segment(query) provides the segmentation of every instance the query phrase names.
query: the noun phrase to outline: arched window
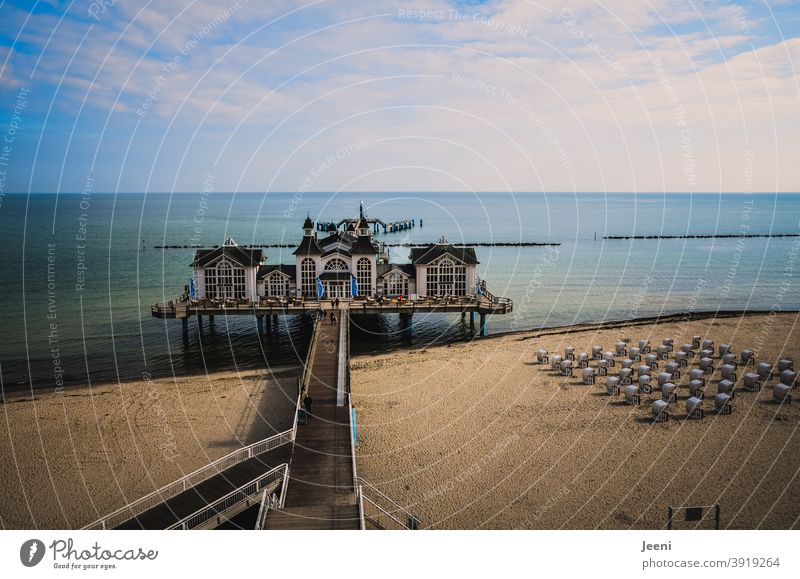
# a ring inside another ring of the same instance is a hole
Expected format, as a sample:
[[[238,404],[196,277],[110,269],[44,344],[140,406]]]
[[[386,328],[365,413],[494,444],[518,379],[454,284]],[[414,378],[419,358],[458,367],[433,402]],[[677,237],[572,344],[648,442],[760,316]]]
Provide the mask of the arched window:
[[[389,296],[403,295],[407,295],[408,291],[408,282],[407,278],[395,270],[384,278],[385,294]]]
[[[427,289],[428,295],[466,295],[466,269],[464,265],[454,263],[452,259],[444,257],[436,264],[428,267],[427,272]]]
[[[231,263],[226,260],[219,261],[215,268],[207,268],[205,271],[205,287],[206,297],[223,299],[240,298],[245,297],[245,277],[244,268],[236,267]]]
[[[267,296],[287,296],[287,283],[285,277],[277,273],[272,273],[267,281]]]
[[[316,296],[316,264],[314,260],[310,258],[305,258],[301,263],[301,292],[304,297],[312,297]]]
[[[326,263],[325,268],[326,271],[335,271],[342,270],[346,271],[349,269],[347,263],[343,260],[339,258],[334,258]]]
[[[369,258],[360,258],[357,262],[356,273],[359,295],[366,296],[372,295],[372,265]]]

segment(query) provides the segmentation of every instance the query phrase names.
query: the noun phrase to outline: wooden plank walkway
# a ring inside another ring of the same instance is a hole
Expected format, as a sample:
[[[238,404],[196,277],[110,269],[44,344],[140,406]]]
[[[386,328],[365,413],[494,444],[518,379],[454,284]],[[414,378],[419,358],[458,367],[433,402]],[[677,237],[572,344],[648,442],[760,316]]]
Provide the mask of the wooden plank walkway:
[[[284,509],[270,511],[266,523],[266,529],[360,529],[360,520],[353,479],[353,468],[349,409],[347,405],[337,405],[339,356],[340,348],[347,346],[340,341],[341,325],[349,323],[347,312],[342,310],[340,320],[335,325],[323,320],[315,338],[317,342],[308,389],[313,402],[308,424],[299,426],[290,462],[289,479]]]

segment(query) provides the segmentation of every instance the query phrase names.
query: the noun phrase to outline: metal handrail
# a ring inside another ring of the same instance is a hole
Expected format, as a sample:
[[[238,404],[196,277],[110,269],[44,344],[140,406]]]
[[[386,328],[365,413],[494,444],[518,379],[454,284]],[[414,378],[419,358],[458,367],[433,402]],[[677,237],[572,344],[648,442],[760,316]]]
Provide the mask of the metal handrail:
[[[366,530],[364,503],[363,490],[360,484],[357,488],[357,502],[359,514],[359,522],[360,530]]]
[[[415,515],[362,478],[358,477],[357,480],[364,500],[375,507],[384,515],[389,517],[395,521],[401,528],[410,530],[410,527],[396,516],[395,513],[400,513],[408,520],[412,519],[419,520]],[[370,497],[369,494],[364,492],[364,486],[369,493],[374,493],[383,502],[388,504],[390,508],[386,508],[380,505],[377,500]]]
[[[295,430],[287,430],[237,450],[222,457],[165,486],[142,497],[83,527],[84,530],[109,529],[129,520],[200,483],[239,463],[294,441],[295,435]]]
[[[378,512],[378,517],[386,517],[394,523],[400,530],[411,530],[404,522],[399,519],[392,513],[380,506],[377,502],[362,494],[361,497],[363,501],[375,508]],[[364,518],[365,524],[367,519],[371,519],[375,525],[386,529],[386,526],[379,521],[376,517],[370,517],[364,511]]]
[[[284,463],[259,476],[248,483],[240,487],[166,528],[166,530],[190,530],[196,528],[216,516],[221,514],[276,483],[284,478],[284,471],[288,468],[288,464]]]

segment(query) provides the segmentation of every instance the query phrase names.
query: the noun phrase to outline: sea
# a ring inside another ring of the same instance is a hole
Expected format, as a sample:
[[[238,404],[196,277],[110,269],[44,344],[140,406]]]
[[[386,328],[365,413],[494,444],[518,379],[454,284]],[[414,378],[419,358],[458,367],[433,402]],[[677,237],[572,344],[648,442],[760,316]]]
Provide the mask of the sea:
[[[414,219],[413,229],[376,235],[378,241],[396,244],[435,242],[444,236],[451,243],[477,244],[478,273],[491,293],[514,300],[513,314],[488,317],[488,334],[582,323],[686,313],[737,311],[784,311],[800,309],[800,236],[800,200],[799,194],[567,193],[227,193],[206,191],[194,193],[100,194],[10,194],[0,197],[0,244],[3,268],[0,277],[0,377],[3,389],[48,389],[226,370],[274,367],[303,359],[310,338],[311,319],[298,316],[279,318],[260,337],[253,317],[217,317],[213,331],[191,324],[188,343],[183,341],[180,321],[151,318],[150,304],[179,297],[188,281],[195,246],[215,246],[229,236],[240,244],[284,244],[292,247],[266,249],[269,263],[293,263],[293,247],[300,239],[305,216],[323,222],[358,216],[361,204],[366,215],[390,222]],[[477,330],[458,314],[417,315],[409,334],[396,315],[372,316],[355,320],[352,341],[353,354],[473,339]],[[392,262],[408,263],[408,247],[389,247]],[[604,239],[636,235],[645,239]]]

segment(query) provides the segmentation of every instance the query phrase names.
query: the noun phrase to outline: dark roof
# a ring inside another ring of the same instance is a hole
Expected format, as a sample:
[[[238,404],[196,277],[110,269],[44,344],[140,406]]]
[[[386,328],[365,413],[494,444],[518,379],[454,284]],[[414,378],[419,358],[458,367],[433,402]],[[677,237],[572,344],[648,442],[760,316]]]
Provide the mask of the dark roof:
[[[345,250],[338,247],[335,247],[325,252],[320,256],[324,258],[333,255],[339,255],[343,257],[348,258],[351,256],[349,252]]]
[[[300,245],[294,250],[293,255],[318,255],[322,253],[322,250],[315,236],[304,236],[301,241]]]
[[[303,227],[303,229],[310,229],[314,227],[312,220],[310,219],[310,215],[308,215],[304,222]]]
[[[390,264],[378,264],[377,271],[377,276],[381,277],[386,275],[395,269],[399,270],[413,278],[415,275],[415,268],[413,264]]]
[[[361,236],[357,238],[355,243],[351,249],[351,254],[379,254],[379,249],[374,243],[369,236]]]
[[[211,249],[198,249],[191,265],[201,267],[208,265],[223,257],[244,266],[256,266],[261,264],[265,259],[262,249],[249,248],[233,245],[224,245]]]
[[[426,247],[416,248],[412,248],[410,252],[410,259],[413,264],[429,264],[445,254],[449,254],[463,263],[468,264],[479,264],[473,247],[459,247],[448,244],[443,244],[437,243]]]
[[[358,229],[367,228],[369,227],[366,220],[362,217],[357,221],[355,228]]]
[[[324,281],[348,281],[351,279],[351,275],[349,272],[341,271],[325,271],[319,275],[319,278]]]
[[[296,265],[278,264],[276,265],[261,265],[258,270],[257,275],[257,279],[261,279],[265,277],[269,274],[277,270],[278,271],[293,278],[296,276]]]

